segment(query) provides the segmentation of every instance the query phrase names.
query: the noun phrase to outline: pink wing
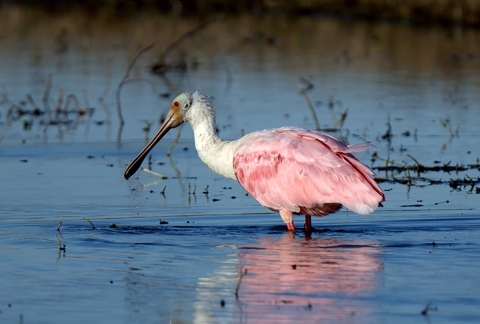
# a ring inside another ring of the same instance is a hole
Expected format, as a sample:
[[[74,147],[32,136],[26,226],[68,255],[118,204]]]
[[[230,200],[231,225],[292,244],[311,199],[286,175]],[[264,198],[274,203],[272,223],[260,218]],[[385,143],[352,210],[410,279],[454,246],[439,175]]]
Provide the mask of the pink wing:
[[[324,204],[341,204],[354,211],[361,214],[371,213],[385,198],[381,188],[371,178],[374,174],[371,169],[357,160],[350,152],[359,152],[369,148],[369,143],[347,146],[332,136],[321,132],[292,127],[260,131],[249,134],[239,140],[239,145],[234,155],[234,168],[236,176],[241,185],[257,200],[264,206],[274,210],[287,209],[296,213],[306,210],[320,210]],[[339,209],[334,205],[325,205],[326,208]]]

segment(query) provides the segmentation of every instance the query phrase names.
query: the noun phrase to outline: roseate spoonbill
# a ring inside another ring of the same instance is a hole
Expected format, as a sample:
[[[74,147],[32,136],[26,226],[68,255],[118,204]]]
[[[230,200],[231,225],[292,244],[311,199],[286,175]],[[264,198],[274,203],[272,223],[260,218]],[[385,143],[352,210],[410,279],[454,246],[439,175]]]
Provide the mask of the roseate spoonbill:
[[[204,94],[197,91],[193,93],[186,92],[179,95],[173,100],[167,117],[157,133],[125,170],[124,176],[126,180],[136,172],[149,152],[171,128],[175,128],[184,122],[189,122],[194,132],[196,150],[201,160],[213,171],[225,177],[238,181],[249,194],[265,207],[278,212],[290,231],[295,230],[293,214],[305,214],[305,231],[311,231],[311,216],[324,216],[340,209],[342,205],[359,214],[368,214],[374,211],[385,199],[384,193],[371,176],[375,176],[372,170],[354,157],[351,153],[364,151],[370,146],[369,142],[347,146],[329,134],[297,127],[286,127],[257,131],[230,142],[219,139],[215,126],[215,113],[212,103]]]

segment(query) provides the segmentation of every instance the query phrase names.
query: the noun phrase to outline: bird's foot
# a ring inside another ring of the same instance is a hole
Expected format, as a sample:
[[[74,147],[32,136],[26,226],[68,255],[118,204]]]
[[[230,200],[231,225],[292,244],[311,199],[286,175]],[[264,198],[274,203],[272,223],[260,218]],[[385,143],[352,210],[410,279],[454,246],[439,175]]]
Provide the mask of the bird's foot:
[[[295,227],[293,222],[288,223],[286,224],[287,226],[288,231],[295,231]]]

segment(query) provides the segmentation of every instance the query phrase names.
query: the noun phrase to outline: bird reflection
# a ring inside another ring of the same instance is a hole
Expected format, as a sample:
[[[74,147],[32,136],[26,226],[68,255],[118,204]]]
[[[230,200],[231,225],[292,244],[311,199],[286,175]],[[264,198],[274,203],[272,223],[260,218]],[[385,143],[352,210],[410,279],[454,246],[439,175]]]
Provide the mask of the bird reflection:
[[[376,286],[376,276],[383,266],[377,259],[382,250],[377,243],[333,238],[312,238],[308,236],[303,239],[295,239],[294,233],[288,233],[280,238],[262,238],[253,246],[239,247],[239,254],[241,271],[248,269],[247,275],[243,277],[238,293],[240,306],[237,320],[241,322],[250,321],[257,323],[291,323],[303,320],[313,323],[328,321],[345,321],[366,322],[372,306],[368,301]]]

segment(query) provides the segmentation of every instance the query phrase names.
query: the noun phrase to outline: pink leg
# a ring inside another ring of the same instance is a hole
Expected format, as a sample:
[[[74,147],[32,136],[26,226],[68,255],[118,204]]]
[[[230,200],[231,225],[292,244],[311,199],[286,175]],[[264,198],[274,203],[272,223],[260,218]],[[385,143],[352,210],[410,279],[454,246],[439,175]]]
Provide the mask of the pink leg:
[[[305,215],[305,223],[304,228],[306,232],[311,232],[313,228],[312,229],[311,220],[311,215]]]
[[[285,209],[281,209],[279,212],[282,219],[286,224],[289,231],[295,231],[295,227],[293,221],[293,212],[290,211]]]

